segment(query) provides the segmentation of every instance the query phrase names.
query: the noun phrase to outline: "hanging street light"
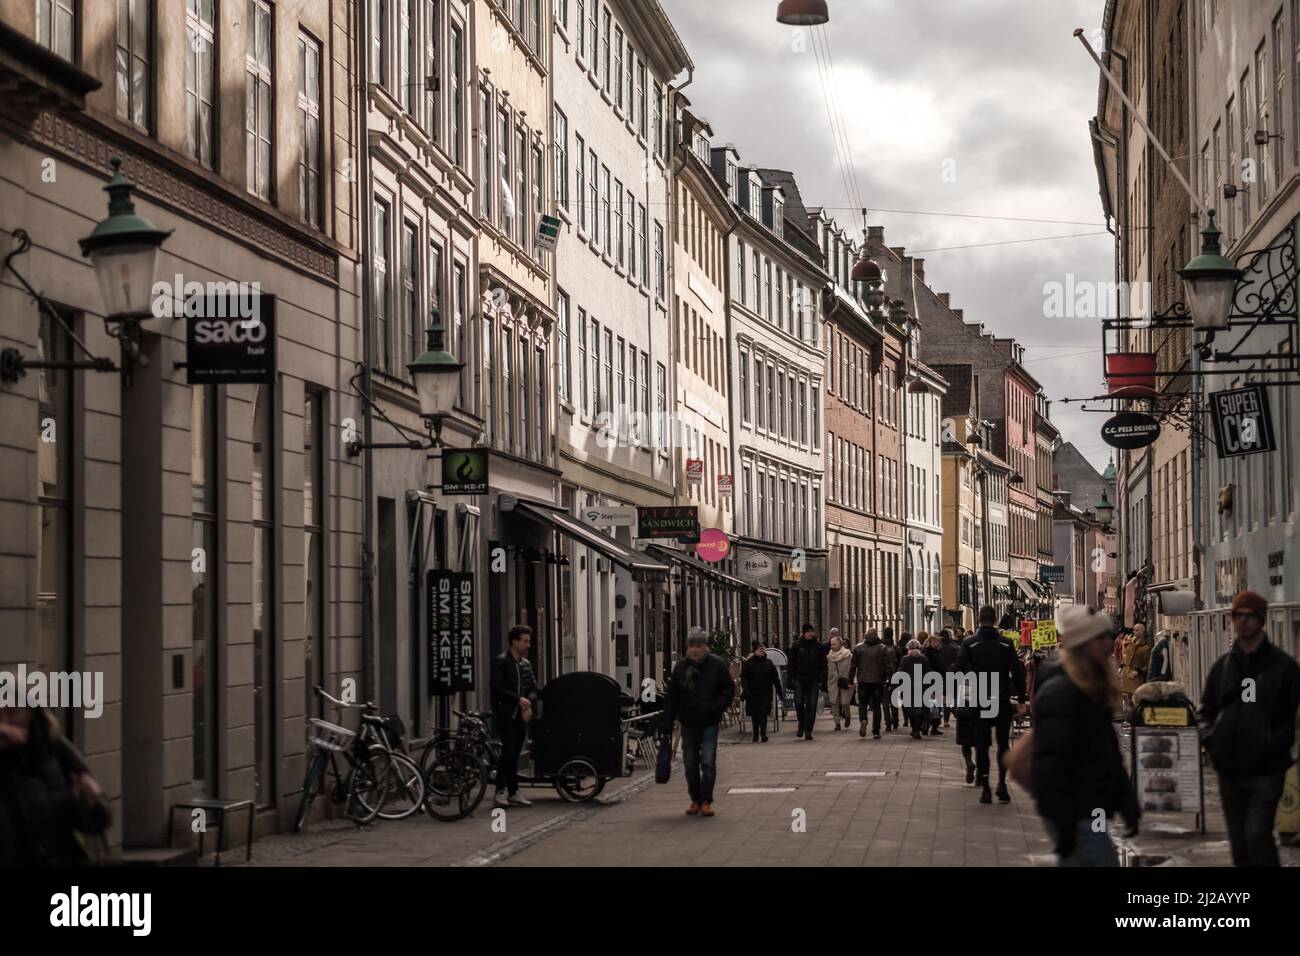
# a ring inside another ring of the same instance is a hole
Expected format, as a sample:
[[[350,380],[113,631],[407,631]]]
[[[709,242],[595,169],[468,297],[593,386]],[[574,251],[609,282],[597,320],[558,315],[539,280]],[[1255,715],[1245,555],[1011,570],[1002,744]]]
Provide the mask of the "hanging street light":
[[[432,424],[436,422],[451,408],[459,390],[460,374],[464,367],[463,363],[457,361],[444,347],[444,330],[439,311],[436,307],[430,310],[430,324],[426,332],[426,350],[407,366],[415,384],[420,406],[421,416]]]
[[[1236,285],[1243,274],[1232,262],[1222,255],[1221,233],[1216,224],[1214,210],[1208,210],[1208,223],[1202,233],[1202,251],[1180,271],[1182,277],[1194,329],[1207,330],[1228,329]]]
[[[1106,490],[1103,489],[1101,499],[1096,506],[1095,511],[1099,522],[1103,525],[1109,525],[1114,514],[1115,506],[1109,501]]]
[[[823,0],[781,0],[778,7],[777,22],[793,26],[812,26],[826,24],[829,20],[828,4]]]

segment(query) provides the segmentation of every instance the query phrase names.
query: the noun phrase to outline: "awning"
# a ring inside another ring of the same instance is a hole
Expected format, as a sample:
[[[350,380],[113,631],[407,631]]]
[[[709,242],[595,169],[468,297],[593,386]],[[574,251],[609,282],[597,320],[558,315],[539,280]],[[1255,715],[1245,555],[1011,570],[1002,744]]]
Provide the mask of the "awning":
[[[751,591],[772,598],[780,598],[779,592],[726,573],[697,558],[692,555],[659,545],[651,543],[647,545],[647,551],[666,560],[675,562],[707,577],[732,589]]]
[[[1013,578],[1012,581],[1016,585],[1027,600],[1032,601],[1037,601],[1039,596],[1031,581],[1023,578]]]
[[[558,508],[528,501],[517,500],[513,510],[549,526],[579,543],[595,550],[622,567],[634,573],[667,575],[670,571],[670,566],[648,555],[624,545],[610,536],[591,526],[587,525]]]

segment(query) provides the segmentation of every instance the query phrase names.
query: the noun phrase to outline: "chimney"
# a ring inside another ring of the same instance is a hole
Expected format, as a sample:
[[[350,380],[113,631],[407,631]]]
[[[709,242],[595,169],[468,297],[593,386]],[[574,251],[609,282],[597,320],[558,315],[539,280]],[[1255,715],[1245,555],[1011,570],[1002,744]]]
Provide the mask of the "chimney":
[[[867,229],[867,236],[869,240],[877,241],[883,244],[884,240],[884,231],[883,226],[877,226],[869,225]]]
[[[950,307],[950,294],[946,292],[937,293],[937,297],[942,304],[946,307]]]
[[[952,309],[953,314],[960,320],[963,320],[963,310],[959,308],[955,309]]]
[[[901,246],[896,247],[890,247],[890,251],[894,253],[897,258],[901,259],[905,258],[905,247]]]
[[[924,264],[925,260],[922,258],[914,258],[914,273],[915,279],[919,282],[924,282]]]

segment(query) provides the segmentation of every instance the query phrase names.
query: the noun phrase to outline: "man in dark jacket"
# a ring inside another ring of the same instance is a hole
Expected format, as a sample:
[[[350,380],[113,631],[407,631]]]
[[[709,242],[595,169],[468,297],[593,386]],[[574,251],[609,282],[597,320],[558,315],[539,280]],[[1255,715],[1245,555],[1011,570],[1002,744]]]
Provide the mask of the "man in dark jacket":
[[[886,667],[885,680],[887,685],[898,666],[899,662],[906,652],[905,648],[895,644],[893,628],[889,626],[885,626],[882,631],[882,644],[885,649],[885,663]],[[884,703],[885,723],[886,730],[890,731],[894,730],[900,726],[900,718],[898,709],[894,707],[890,699],[890,695],[886,694],[883,699]]]
[[[537,697],[537,688],[528,654],[531,644],[531,628],[526,625],[516,625],[510,629],[508,636],[509,649],[493,659],[490,685],[491,703],[495,724],[502,746],[497,773],[494,806],[501,807],[511,806],[526,807],[532,803],[518,794],[518,760],[526,736],[527,724],[531,721]]]
[[[941,633],[941,646],[940,650],[944,673],[951,671],[954,667],[960,651],[960,641],[954,640],[952,629],[944,628]],[[943,723],[945,727],[949,726],[950,720],[953,713],[953,701],[946,699],[943,716]]]
[[[867,715],[869,709],[872,717],[872,734],[874,739],[880,739],[881,713],[887,666],[886,662],[887,650],[874,629],[870,629],[863,641],[853,651],[850,680],[856,680],[860,720],[859,735],[865,738],[867,730]]]
[[[709,653],[707,635],[701,627],[691,627],[688,636],[686,657],[678,661],[672,672],[667,690],[664,722],[669,729],[675,721],[680,721],[682,728],[681,741],[684,767],[691,801],[686,811],[689,815],[714,816],[712,804],[716,773],[716,755],[720,721],[730,705],[735,692],[734,683],[726,664],[718,657]]]
[[[1006,785],[1005,755],[1009,747],[1009,736],[1015,710],[1012,705],[1013,695],[1022,706],[1025,696],[1025,674],[1023,665],[1010,642],[1003,637],[994,625],[997,620],[996,610],[989,605],[980,609],[978,618],[980,625],[975,634],[963,641],[955,665],[955,672],[973,674],[978,681],[981,675],[987,675],[988,686],[996,695],[996,713],[992,716],[980,715],[977,727],[976,756],[976,782],[981,788],[980,803],[992,803],[992,794],[989,784],[990,765],[989,748],[996,733],[999,774],[997,793],[1000,802],[1010,802],[1010,795]],[[995,705],[993,700],[980,700],[977,705],[986,710]]]
[[[1264,628],[1268,604],[1262,596],[1250,590],[1239,593],[1231,605],[1235,639],[1231,649],[1214,663],[1207,677],[1199,717],[1203,739],[1217,773],[1234,866],[1280,866],[1279,855],[1273,835],[1273,826],[1291,756],[1297,711],[1300,706],[1300,665],[1268,640]]]
[[[815,630],[811,624],[804,624],[800,639],[794,643],[787,653],[787,681],[795,686],[796,708],[798,720],[797,738],[813,740],[813,729],[816,717],[819,693],[825,685],[828,671],[825,646],[817,642]]]

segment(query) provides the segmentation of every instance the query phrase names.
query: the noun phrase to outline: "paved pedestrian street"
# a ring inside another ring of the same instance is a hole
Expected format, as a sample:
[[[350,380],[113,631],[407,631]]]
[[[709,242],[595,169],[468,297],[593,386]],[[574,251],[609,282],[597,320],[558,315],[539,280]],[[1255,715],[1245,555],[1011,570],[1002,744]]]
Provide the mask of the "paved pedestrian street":
[[[950,727],[943,736],[914,741],[906,732],[884,732],[882,739],[860,738],[855,727],[835,733],[824,713],[811,743],[796,738],[791,720],[765,744],[754,744],[735,727],[723,729],[718,752],[719,769],[714,818],[688,817],[684,773],[678,761],[669,784],[656,786],[648,769],[612,783],[590,804],[567,804],[551,787],[520,790],[535,806],[504,811],[505,832],[494,831],[490,792],[472,817],[453,823],[439,823],[422,815],[402,822],[379,822],[361,830],[346,821],[317,822],[302,834],[273,836],[256,843],[252,865],[295,866],[984,866],[1017,867],[1055,864],[1051,846],[1029,797],[1012,783],[1012,803],[980,805],[977,788],[965,786],[962,760]],[[1116,836],[1125,865],[1227,865],[1230,861],[1212,773],[1207,773],[1208,833],[1195,833],[1191,816],[1147,817],[1141,835],[1127,842]],[[1282,848],[1283,865],[1300,866],[1300,849]]]

